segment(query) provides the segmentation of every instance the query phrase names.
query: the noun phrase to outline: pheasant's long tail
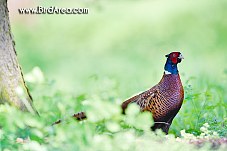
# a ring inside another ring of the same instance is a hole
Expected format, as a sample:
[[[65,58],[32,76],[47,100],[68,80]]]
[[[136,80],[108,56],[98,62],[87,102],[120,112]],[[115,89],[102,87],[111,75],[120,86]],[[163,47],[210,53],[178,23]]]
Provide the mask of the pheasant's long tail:
[[[86,112],[79,112],[77,113],[72,115],[72,117],[79,121],[85,120],[87,117],[85,113]],[[52,122],[52,126],[55,125],[62,123],[62,120],[59,120],[53,123]]]
[[[135,96],[131,98],[130,98],[124,102],[123,102],[121,106],[122,108],[122,113],[125,114],[125,111],[128,105],[129,104],[136,101],[137,100],[139,96],[137,96],[139,95]],[[81,121],[86,119],[87,117],[85,112],[79,112],[77,113],[72,115],[73,118],[76,118],[76,120]],[[57,121],[51,124],[53,125],[51,126],[56,125],[62,123],[62,120],[61,119]]]
[[[78,112],[80,113],[73,114],[73,117],[80,121],[86,119],[87,117],[85,113],[86,112]]]

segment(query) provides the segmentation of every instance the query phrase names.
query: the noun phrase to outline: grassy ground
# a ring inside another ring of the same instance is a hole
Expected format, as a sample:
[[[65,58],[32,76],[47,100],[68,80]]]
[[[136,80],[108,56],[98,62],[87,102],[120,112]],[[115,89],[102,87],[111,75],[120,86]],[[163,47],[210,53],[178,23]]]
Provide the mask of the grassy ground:
[[[6,105],[0,107],[0,119],[1,123],[0,136],[0,148],[31,150],[62,150],[66,149],[71,150],[153,150],[157,149],[166,150],[178,150],[184,146],[185,150],[195,150],[199,148],[188,144],[188,139],[215,138],[227,137],[227,71],[226,60],[227,56],[225,39],[227,35],[227,20],[223,18],[226,13],[226,4],[224,0],[219,2],[200,0],[196,3],[176,0],[171,2],[163,1],[108,1],[78,2],[70,1],[66,3],[58,1],[54,2],[44,1],[37,4],[44,6],[54,5],[60,7],[87,7],[91,9],[88,15],[17,15],[16,8],[10,7],[12,29],[16,43],[18,55],[23,71],[27,73],[25,77],[34,99],[34,103],[41,117],[34,117],[20,112]],[[181,51],[185,58],[179,66],[180,73],[185,90],[185,100],[180,112],[174,120],[170,130],[171,135],[167,138],[161,134],[155,135],[148,130],[152,122],[149,114],[138,114],[135,106],[130,107],[127,118],[121,115],[120,104],[127,98],[136,93],[143,91],[157,83],[161,78],[165,61],[164,55],[172,51]],[[78,123],[72,120],[69,116],[79,111],[86,111],[89,117],[87,121]],[[30,137],[30,142],[23,145],[15,143],[17,137],[27,138]],[[59,119],[65,119],[65,122],[58,126],[52,127],[48,125]],[[31,3],[19,4],[23,7],[37,6]],[[208,143],[199,150],[206,150],[210,148]],[[219,149],[224,151],[226,146],[222,145]]]

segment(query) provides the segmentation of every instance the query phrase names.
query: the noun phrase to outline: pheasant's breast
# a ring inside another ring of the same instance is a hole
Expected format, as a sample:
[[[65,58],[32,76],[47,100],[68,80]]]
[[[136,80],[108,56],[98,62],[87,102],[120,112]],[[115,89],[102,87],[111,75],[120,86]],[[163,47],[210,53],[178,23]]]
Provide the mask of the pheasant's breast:
[[[180,78],[181,77],[177,74],[178,75],[164,75],[162,79],[158,85],[158,89],[159,91],[157,94],[160,96],[155,97],[149,106],[150,106],[151,111],[153,114],[154,119],[159,119],[165,117],[171,113],[177,113],[181,107],[184,96],[183,87]]]

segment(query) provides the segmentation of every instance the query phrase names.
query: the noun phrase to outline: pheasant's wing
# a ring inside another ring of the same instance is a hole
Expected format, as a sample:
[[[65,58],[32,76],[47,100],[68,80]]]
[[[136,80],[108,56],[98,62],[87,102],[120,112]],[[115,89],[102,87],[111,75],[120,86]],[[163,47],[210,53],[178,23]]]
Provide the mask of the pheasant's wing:
[[[147,110],[150,105],[152,104],[153,100],[153,99],[157,97],[159,92],[158,86],[155,86],[150,89],[144,92],[134,96],[128,99],[124,102],[123,102],[121,106],[123,111],[123,114],[125,114],[125,111],[127,107],[129,104],[134,102],[138,104],[140,107],[142,111]]]
[[[129,104],[134,102],[138,104],[140,107],[142,111],[147,111],[151,112],[155,122],[154,126],[152,126],[152,130],[161,129],[167,134],[168,134],[168,131],[174,117],[175,117],[176,113],[175,111],[173,112],[169,112],[169,107],[167,103],[166,105],[167,100],[164,96],[160,91],[158,86],[156,84],[156,86],[142,93],[132,97],[122,103],[122,106],[123,114],[125,114],[125,111],[128,105]]]

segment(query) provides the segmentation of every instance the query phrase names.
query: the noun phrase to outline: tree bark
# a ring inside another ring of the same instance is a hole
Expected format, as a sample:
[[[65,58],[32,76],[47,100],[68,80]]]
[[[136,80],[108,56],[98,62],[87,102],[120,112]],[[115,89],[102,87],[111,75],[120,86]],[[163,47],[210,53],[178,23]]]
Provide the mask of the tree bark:
[[[37,113],[32,103],[32,98],[25,84],[22,72],[18,62],[15,47],[15,43],[12,37],[10,26],[8,9],[7,6],[7,0],[0,0],[0,103],[8,103],[11,105],[15,106],[21,110],[24,111],[28,111],[32,113]]]

